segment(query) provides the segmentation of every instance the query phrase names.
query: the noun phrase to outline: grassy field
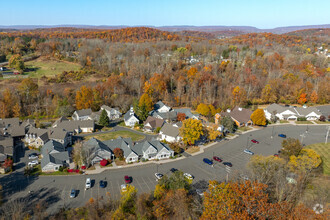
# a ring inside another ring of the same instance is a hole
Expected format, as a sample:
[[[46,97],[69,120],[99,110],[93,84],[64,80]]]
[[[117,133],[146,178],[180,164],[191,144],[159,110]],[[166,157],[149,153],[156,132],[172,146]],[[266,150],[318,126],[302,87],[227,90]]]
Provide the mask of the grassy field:
[[[108,140],[115,139],[119,137],[128,138],[132,138],[132,141],[138,141],[144,139],[144,137],[145,136],[141,135],[128,131],[114,131],[116,132],[111,132],[103,134],[92,135],[88,136],[85,137],[85,140],[88,140],[93,137],[99,140],[103,141]]]
[[[323,173],[326,175],[330,175],[330,143],[324,144],[326,143],[316,143],[318,144],[314,144],[306,146],[306,148],[312,149],[316,151],[321,157],[323,162]]]
[[[39,78],[45,75],[46,76],[53,76],[61,73],[64,71],[76,71],[80,69],[82,67],[78,64],[65,61],[51,60],[46,60],[38,59],[31,61],[25,62],[25,67],[26,65],[27,71],[23,74],[28,74],[30,77]]]

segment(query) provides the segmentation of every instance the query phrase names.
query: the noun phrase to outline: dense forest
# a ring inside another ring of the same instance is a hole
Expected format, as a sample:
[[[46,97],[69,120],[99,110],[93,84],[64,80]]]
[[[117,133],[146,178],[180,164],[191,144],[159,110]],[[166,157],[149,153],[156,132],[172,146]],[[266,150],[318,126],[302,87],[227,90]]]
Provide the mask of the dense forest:
[[[57,60],[80,63],[81,67],[80,71],[66,71],[56,76],[43,76],[39,78],[24,78],[4,79],[0,81],[0,117],[27,116],[50,116],[69,115],[76,108],[85,108],[92,107],[95,111],[103,104],[118,107],[124,111],[147,90],[153,101],[162,100],[172,106],[187,106],[195,108],[201,102],[223,109],[237,105],[250,106],[275,102],[289,104],[328,104],[330,99],[329,76],[329,60],[325,53],[318,53],[328,49],[330,41],[329,29],[317,30],[306,30],[280,35],[268,33],[254,33],[236,36],[231,38],[219,39],[214,34],[185,31],[173,33],[143,27],[113,30],[78,29],[71,28],[37,29],[36,30],[0,32],[0,62],[8,61],[28,76],[22,60],[33,55],[40,56],[45,60]],[[77,107],[76,103],[87,103]],[[77,92],[81,95],[77,98]]]

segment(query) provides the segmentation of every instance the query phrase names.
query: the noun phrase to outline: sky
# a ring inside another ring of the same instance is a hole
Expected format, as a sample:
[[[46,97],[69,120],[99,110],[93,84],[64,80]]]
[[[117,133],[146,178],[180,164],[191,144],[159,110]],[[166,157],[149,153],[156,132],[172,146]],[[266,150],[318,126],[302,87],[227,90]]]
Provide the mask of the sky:
[[[253,26],[259,28],[272,28],[286,26],[317,25],[318,24],[330,24],[330,0],[1,0],[0,25],[107,25],[148,26],[164,26],[183,25],[206,26],[220,25],[229,26]]]

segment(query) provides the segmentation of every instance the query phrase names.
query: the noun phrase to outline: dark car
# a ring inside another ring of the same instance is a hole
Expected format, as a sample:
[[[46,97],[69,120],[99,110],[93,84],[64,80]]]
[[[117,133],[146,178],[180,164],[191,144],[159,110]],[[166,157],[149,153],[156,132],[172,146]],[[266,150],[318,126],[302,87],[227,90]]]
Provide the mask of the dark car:
[[[131,183],[131,177],[130,177],[126,175],[126,176],[124,177],[125,183],[129,184],[127,183]]]
[[[173,173],[177,171],[179,171],[175,168],[172,168],[169,170]]]
[[[211,165],[213,164],[213,162],[207,158],[204,158],[203,161],[205,163]]]
[[[222,161],[219,157],[215,156],[214,155],[213,160],[220,162],[222,162]]]
[[[224,165],[230,167],[232,167],[232,163],[228,162],[223,162]]]
[[[278,134],[279,137],[286,138],[286,135],[284,134]]]
[[[279,157],[279,155],[278,154],[274,154],[274,157]]]
[[[107,182],[103,180],[100,180],[99,185],[101,188],[105,188],[106,186],[106,184]]]
[[[254,139],[252,139],[251,142],[258,144],[259,144],[259,141],[258,141]]]
[[[76,190],[74,189],[72,189],[70,193],[70,198],[75,198],[76,196]]]

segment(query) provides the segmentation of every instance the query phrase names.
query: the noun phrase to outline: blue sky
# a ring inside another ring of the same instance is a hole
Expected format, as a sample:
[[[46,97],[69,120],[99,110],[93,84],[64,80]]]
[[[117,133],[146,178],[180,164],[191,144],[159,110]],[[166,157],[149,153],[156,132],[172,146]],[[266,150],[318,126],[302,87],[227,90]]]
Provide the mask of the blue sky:
[[[260,28],[271,28],[283,26],[326,24],[330,24],[330,0],[217,0],[106,0],[2,0],[1,4],[0,25],[57,25],[64,24],[105,25],[127,25],[131,26],[150,25],[156,26],[177,25],[193,25],[197,26],[208,25],[247,26],[254,26]]]

